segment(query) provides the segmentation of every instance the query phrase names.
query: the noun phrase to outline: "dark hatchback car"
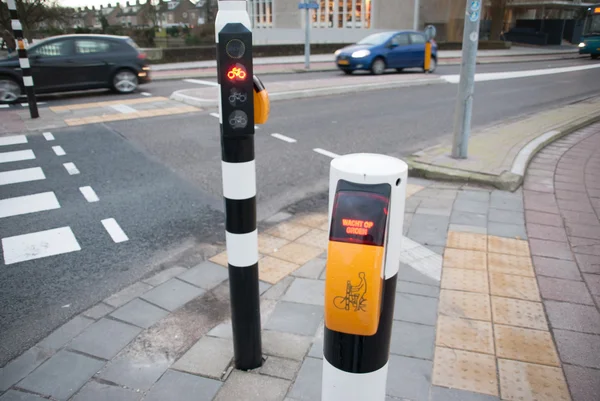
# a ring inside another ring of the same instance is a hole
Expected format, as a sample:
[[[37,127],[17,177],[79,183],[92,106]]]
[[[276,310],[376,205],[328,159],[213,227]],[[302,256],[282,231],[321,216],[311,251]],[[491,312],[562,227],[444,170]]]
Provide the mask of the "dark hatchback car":
[[[130,37],[102,35],[65,35],[46,39],[31,46],[28,52],[36,93],[43,93],[108,88],[120,93],[130,93],[135,91],[139,85],[150,81],[149,68],[145,55]],[[0,103],[15,103],[24,92],[21,70],[16,53],[7,58],[0,59]]]

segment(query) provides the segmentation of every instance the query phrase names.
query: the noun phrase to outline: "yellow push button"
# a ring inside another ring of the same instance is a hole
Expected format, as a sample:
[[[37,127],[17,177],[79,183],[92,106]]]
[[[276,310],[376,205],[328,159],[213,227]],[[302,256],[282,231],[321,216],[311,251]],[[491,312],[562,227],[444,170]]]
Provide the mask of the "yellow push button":
[[[268,120],[270,112],[270,102],[268,93],[263,84],[261,80],[256,76],[253,77],[254,87],[254,118],[255,124],[265,124]]]

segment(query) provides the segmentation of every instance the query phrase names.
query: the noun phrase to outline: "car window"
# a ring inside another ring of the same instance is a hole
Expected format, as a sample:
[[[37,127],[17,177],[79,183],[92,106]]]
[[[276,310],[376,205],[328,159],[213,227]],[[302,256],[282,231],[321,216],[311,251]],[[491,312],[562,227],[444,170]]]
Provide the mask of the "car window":
[[[410,37],[412,44],[425,44],[426,42],[425,38],[423,35],[414,33],[412,33],[411,32]]]
[[[392,44],[393,44],[400,46],[405,46],[409,44],[409,38],[407,34],[397,34],[392,40]]]
[[[62,40],[64,41],[57,41],[39,46],[32,50],[33,55],[43,56],[44,57],[48,57],[67,56],[70,52],[68,44],[69,44],[69,41]]]
[[[101,40],[84,39],[76,41],[76,53],[80,54],[101,53],[109,51],[110,47],[110,43],[109,42]]]

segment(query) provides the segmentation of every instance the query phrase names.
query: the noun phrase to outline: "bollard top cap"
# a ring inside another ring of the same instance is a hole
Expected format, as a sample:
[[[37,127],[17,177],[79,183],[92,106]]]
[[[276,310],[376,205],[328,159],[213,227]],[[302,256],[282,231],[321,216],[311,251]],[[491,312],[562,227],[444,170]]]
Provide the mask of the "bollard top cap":
[[[331,168],[352,175],[369,176],[380,177],[395,176],[403,173],[408,170],[407,164],[403,161],[397,158],[385,155],[365,153],[351,154],[338,157],[332,160],[331,164]]]

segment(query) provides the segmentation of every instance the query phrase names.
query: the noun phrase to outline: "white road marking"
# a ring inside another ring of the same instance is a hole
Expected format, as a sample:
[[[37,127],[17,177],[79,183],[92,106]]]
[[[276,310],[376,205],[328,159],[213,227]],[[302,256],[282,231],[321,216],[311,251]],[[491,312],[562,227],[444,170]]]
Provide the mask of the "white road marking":
[[[64,156],[66,153],[62,147],[60,146],[53,146],[52,148],[56,155],[59,156]]]
[[[118,105],[114,105],[110,106],[110,107],[119,112],[124,114],[131,113],[135,113],[138,111],[132,107],[129,106],[124,104],[116,104]]]
[[[46,178],[43,171],[39,166],[34,168],[22,169],[3,172],[0,172],[0,185],[7,185],[17,183],[33,181],[42,180]]]
[[[44,132],[43,135],[47,141],[51,141],[55,140],[55,138],[51,132]]]
[[[0,104],[0,108],[9,108],[10,106],[11,105],[5,104]]]
[[[54,193],[55,192],[46,192],[31,195],[9,198],[0,200],[0,218],[9,217],[43,211],[57,209],[61,207]]]
[[[507,72],[485,73],[475,74],[475,82],[479,82],[496,80],[509,79],[547,75],[579,71],[597,68],[600,68],[600,64],[593,64],[591,65],[577,66],[557,68]],[[445,75],[440,77],[450,83],[454,83],[456,84],[460,82],[460,75],[456,74],[452,75]]]
[[[2,238],[2,245],[5,265],[8,265],[20,262],[38,259],[50,256],[69,253],[82,250],[74,235],[70,227],[62,227],[54,229],[10,237]]]
[[[67,171],[70,175],[76,175],[80,173],[80,172],[77,168],[74,163],[68,162],[70,163],[64,163],[63,165]]]
[[[320,148],[316,148],[312,150],[320,154],[333,158],[339,157],[339,155],[329,151]]]
[[[99,199],[95,192],[91,186],[88,186],[84,187],[80,187],[79,189],[87,201],[91,203],[100,201],[99,200]]]
[[[141,92],[141,95],[149,97],[150,96],[152,96],[152,94],[148,92]]]
[[[210,116],[217,118],[221,118],[220,117],[219,113],[210,113]]]
[[[273,137],[289,143],[295,143],[298,141],[294,139],[278,133],[274,133],[270,135]]]
[[[24,107],[29,107],[29,104],[27,103],[21,103],[21,106]],[[37,105],[41,105],[46,104],[46,102],[36,102]]]
[[[14,135],[16,136],[12,136],[0,137],[0,146],[5,146],[19,144],[23,144],[28,142],[27,137],[24,135]]]
[[[0,163],[6,163],[10,162],[27,160],[31,160],[36,158],[34,152],[31,150],[21,150],[23,151],[18,151],[6,152],[0,153]]]
[[[125,242],[129,239],[114,218],[110,218],[108,219],[102,220],[102,224],[111,237],[115,243]]]
[[[217,87],[218,85],[218,83],[210,81],[201,80],[195,79],[184,79],[183,81],[185,82],[202,85],[212,86]]]

